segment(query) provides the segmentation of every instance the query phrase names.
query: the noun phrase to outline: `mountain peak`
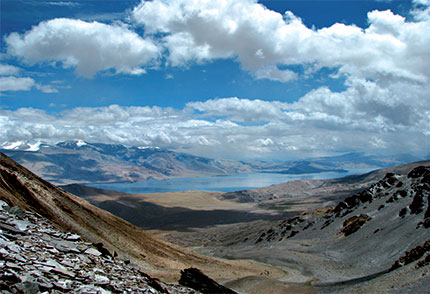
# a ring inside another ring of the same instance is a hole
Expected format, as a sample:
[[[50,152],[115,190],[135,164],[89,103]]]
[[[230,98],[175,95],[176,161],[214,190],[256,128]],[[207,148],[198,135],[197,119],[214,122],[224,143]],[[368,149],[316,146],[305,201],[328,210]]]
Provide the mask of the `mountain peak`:
[[[7,150],[27,151],[34,152],[39,151],[42,146],[47,144],[41,141],[15,141],[13,142],[6,142],[1,145],[0,144],[0,148]]]
[[[72,149],[76,149],[85,146],[90,145],[90,144],[82,140],[69,140],[67,141],[59,142],[55,145],[64,148]]]

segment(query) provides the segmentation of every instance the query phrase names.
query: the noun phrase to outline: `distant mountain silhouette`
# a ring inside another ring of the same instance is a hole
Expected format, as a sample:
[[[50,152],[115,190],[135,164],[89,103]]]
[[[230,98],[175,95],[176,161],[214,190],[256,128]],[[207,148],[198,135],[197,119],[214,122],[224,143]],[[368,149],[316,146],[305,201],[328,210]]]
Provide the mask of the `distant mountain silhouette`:
[[[154,179],[164,179],[172,177],[186,177],[253,173],[262,172],[289,174],[301,174],[327,172],[343,172],[349,168],[389,167],[418,160],[410,156],[377,156],[360,153],[351,153],[333,157],[324,157],[305,160],[278,162],[251,161],[249,162],[219,159],[211,159],[154,147],[140,147],[115,144],[89,143],[80,140],[60,142],[55,145],[51,145],[40,142],[30,144],[25,142],[3,143],[1,151],[43,178],[57,184],[86,183],[133,182]]]

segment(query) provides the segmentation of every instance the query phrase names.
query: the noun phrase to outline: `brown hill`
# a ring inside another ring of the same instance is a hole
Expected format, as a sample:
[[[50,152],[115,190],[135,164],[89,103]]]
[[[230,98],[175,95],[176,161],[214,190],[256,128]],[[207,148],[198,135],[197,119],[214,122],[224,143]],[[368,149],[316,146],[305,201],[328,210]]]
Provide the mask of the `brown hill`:
[[[249,276],[267,272],[274,278],[282,276],[284,272],[276,268],[259,265],[243,261],[230,261],[202,256],[182,248],[157,239],[139,228],[110,213],[96,207],[84,200],[66,192],[45,181],[18,164],[2,153],[0,153],[0,198],[8,203],[39,214],[53,222],[60,229],[79,234],[84,240],[94,243],[101,243],[109,250],[118,254],[120,258],[127,259],[144,269],[149,274],[167,281],[178,281],[180,274],[180,270],[191,267],[197,267],[213,278],[219,281]]]

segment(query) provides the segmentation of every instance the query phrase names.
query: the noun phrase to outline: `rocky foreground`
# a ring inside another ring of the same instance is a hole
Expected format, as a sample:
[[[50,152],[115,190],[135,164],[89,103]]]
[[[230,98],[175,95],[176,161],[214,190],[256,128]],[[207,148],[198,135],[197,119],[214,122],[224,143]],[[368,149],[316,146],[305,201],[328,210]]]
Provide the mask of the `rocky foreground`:
[[[64,292],[93,294],[102,293],[195,293],[192,289],[178,285],[164,283],[147,275],[136,267],[132,266],[129,261],[116,259],[100,244],[94,244],[82,241],[79,235],[59,231],[47,220],[36,214],[23,211],[16,206],[11,208],[4,202],[0,200],[0,287],[1,293],[64,293]]]

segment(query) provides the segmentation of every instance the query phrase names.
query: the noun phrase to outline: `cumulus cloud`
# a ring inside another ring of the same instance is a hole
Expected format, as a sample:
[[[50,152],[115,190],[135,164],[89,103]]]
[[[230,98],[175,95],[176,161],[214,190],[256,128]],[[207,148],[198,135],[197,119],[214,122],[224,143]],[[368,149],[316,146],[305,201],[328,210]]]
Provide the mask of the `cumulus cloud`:
[[[414,10],[413,8],[412,14],[414,15],[415,19],[422,21],[429,21],[430,19],[430,0],[413,0]]]
[[[358,81],[343,93],[335,93],[326,88],[321,88],[309,93],[296,102],[291,103],[233,98],[212,99],[205,101],[188,103],[184,109],[153,107],[124,107],[116,105],[93,108],[75,108],[53,116],[41,110],[24,108],[13,111],[0,110],[0,141],[37,140],[52,142],[80,139],[92,142],[106,142],[140,146],[144,145],[155,146],[194,153],[199,155],[216,157],[247,158],[269,157],[278,158],[291,155],[304,156],[324,154],[341,150],[346,151],[374,151],[392,153],[408,151],[416,154],[425,155],[427,146],[422,143],[430,138],[430,126],[428,122],[430,110],[428,105],[408,106],[391,97],[383,90],[368,85],[362,86],[363,81]],[[368,98],[373,94],[379,96],[379,100]],[[417,93],[409,93],[412,97]]]
[[[42,62],[58,62],[65,68],[74,67],[79,75],[89,77],[100,71],[112,69],[117,73],[137,75],[145,73],[145,67],[153,65],[160,52],[159,47],[149,39],[144,39],[134,32],[121,25],[109,25],[97,22],[88,22],[71,19],[59,18],[42,22],[24,34],[12,33],[5,37],[8,53],[21,59],[25,62],[31,64]]]
[[[29,91],[36,84],[34,80],[34,79],[26,77],[23,78],[19,77],[7,76],[9,77],[0,77],[0,91]]]
[[[43,22],[23,34],[13,33],[5,38],[9,54],[20,58],[27,63],[47,62],[75,68],[77,73],[84,76],[91,76],[100,71],[112,70],[116,73],[141,74],[154,65],[161,65],[164,58],[172,66],[187,66],[191,63],[203,63],[222,58],[233,58],[258,79],[269,79],[282,82],[311,77],[323,68],[332,68],[333,77],[345,78],[345,90],[338,92],[326,87],[316,88],[294,102],[289,102],[242,99],[236,97],[212,99],[188,103],[184,109],[152,107],[121,107],[116,105],[96,108],[74,108],[52,117],[43,111],[25,108],[14,111],[0,111],[0,140],[24,140],[29,139],[53,141],[76,139],[137,145],[152,145],[179,150],[187,150],[196,154],[238,157],[258,157],[260,153],[277,157],[289,152],[298,154],[323,153],[341,150],[375,150],[387,152],[407,152],[423,154],[427,152],[430,133],[430,106],[427,99],[430,88],[429,57],[430,53],[430,0],[414,0],[410,19],[387,11],[372,11],[367,14],[368,24],[365,28],[337,23],[329,27],[318,29],[308,28],[299,17],[288,11],[282,14],[270,10],[253,0],[214,1],[187,0],[143,1],[130,12],[132,23],[143,28],[144,36],[140,36],[129,27],[67,19],[56,19]],[[8,89],[28,89],[35,87],[48,92],[56,89],[38,85],[31,79],[12,77],[14,69],[0,67],[0,71],[9,72],[10,76],[0,78]]]
[[[267,101],[258,100],[240,99],[236,97],[229,98],[213,99],[201,102],[191,102],[186,105],[188,107],[203,113],[203,116],[218,117],[227,117],[232,120],[239,122],[244,122],[267,121],[284,117],[284,112],[283,110],[288,108],[289,104],[276,101],[271,102]]]
[[[59,92],[57,88],[56,88],[51,85],[44,85],[38,84],[37,83],[36,88],[44,93],[57,93]]]
[[[0,76],[11,75],[15,75],[19,74],[20,70],[18,67],[12,65],[4,64],[0,64]]]
[[[57,93],[58,91],[55,86],[50,85],[46,85],[38,84],[33,78],[29,77],[23,77],[19,76],[21,72],[21,69],[15,66],[6,64],[0,64],[0,92],[17,91],[29,91],[34,88],[35,88],[45,93]]]
[[[430,49],[426,44],[430,43],[429,0],[413,0],[412,20],[408,21],[402,16],[386,11],[372,11],[368,13],[368,28],[338,23],[318,30],[305,26],[299,16],[287,11],[283,14],[270,10],[255,0],[218,0],[208,1],[186,0],[154,1],[143,1],[130,11],[130,20],[135,26],[143,26],[145,37],[139,36],[133,29],[122,24],[108,24],[71,19],[55,19],[42,22],[24,34],[13,33],[5,38],[9,54],[16,56],[29,63],[46,62],[58,62],[64,67],[74,67],[78,74],[89,77],[100,71],[111,69],[118,73],[139,75],[145,73],[146,69],[158,65],[164,57],[171,66],[185,66],[194,62],[201,63],[222,58],[233,58],[258,79],[269,79],[282,82],[287,82],[305,76],[285,67],[299,65],[308,73],[324,67],[336,69],[341,74],[362,78],[386,80],[407,79],[413,82],[425,83],[429,80],[426,64]]]
[[[407,22],[404,17],[394,14],[390,11],[373,11],[368,14],[369,27],[363,29],[353,25],[335,24],[333,26],[316,30],[306,27],[299,17],[288,11],[283,15],[267,8],[253,0],[226,1],[222,0],[207,1],[187,0],[175,0],[169,1],[143,1],[132,10],[132,17],[135,23],[144,27],[147,34],[166,34],[163,40],[169,54],[168,59],[175,66],[219,58],[235,58],[242,64],[243,68],[251,72],[258,78],[266,78],[283,82],[297,78],[297,74],[289,70],[280,70],[278,65],[304,65],[308,67],[325,67],[338,68],[341,73],[370,79],[399,78],[423,83],[428,81],[428,73],[424,62],[430,53],[429,46],[424,46],[430,42],[430,25],[422,15],[413,22]],[[425,11],[421,6],[428,5],[427,0],[415,0],[415,16]]]

